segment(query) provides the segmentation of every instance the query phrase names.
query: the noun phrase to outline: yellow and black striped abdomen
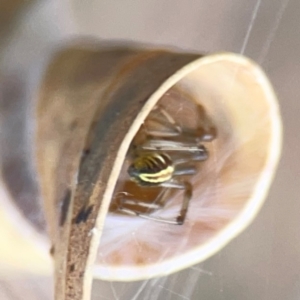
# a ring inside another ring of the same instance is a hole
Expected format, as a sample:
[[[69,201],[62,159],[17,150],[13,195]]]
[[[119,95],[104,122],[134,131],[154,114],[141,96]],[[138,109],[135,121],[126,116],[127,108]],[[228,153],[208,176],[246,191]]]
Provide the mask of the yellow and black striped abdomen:
[[[137,157],[129,167],[128,172],[131,178],[132,179],[137,182],[141,185],[158,185],[171,179],[173,175],[174,171],[174,167],[170,156],[165,153],[147,153]]]

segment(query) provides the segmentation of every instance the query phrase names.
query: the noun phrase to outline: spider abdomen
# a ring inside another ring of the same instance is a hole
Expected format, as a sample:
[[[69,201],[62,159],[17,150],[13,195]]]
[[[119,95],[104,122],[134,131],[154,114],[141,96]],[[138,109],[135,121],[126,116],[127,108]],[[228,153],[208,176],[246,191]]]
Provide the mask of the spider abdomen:
[[[174,169],[173,163],[171,157],[165,153],[146,153],[146,154],[136,157],[131,165],[128,170],[128,172],[131,178],[132,179],[141,185],[158,185],[169,180],[173,177]]]

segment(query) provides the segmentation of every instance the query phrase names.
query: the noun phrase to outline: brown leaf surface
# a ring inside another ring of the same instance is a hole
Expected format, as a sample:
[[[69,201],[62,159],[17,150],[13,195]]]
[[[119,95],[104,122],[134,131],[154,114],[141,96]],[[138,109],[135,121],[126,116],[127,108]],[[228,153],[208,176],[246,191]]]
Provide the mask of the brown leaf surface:
[[[132,138],[138,128],[133,129],[132,124],[137,118],[140,125],[143,121],[139,115],[149,98],[166,79],[183,66],[199,56],[174,54],[163,51],[139,51],[124,49],[112,49],[105,51],[90,49],[67,49],[56,56],[48,70],[39,96],[37,114],[38,123],[37,144],[38,168],[41,179],[42,191],[45,201],[46,217],[54,247],[56,289],[55,294],[56,300],[77,300],[90,299],[92,276],[91,267],[94,262],[103,224],[108,208],[111,196],[124,158]]]

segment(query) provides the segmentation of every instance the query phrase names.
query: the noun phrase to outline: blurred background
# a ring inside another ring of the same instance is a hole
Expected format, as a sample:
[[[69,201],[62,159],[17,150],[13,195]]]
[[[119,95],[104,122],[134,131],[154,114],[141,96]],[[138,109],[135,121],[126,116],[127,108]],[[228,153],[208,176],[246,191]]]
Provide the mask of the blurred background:
[[[282,158],[268,198],[257,218],[249,228],[220,252],[201,264],[165,278],[131,283],[102,282],[95,281],[93,289],[93,300],[109,299],[130,300],[162,299],[179,300],[183,299],[238,300],[266,299],[291,300],[300,298],[300,183],[300,139],[299,135],[300,123],[300,65],[299,61],[300,45],[300,2],[296,0],[212,0],[208,1],[194,0],[185,1],[175,0],[62,0],[35,1],[31,0],[3,0],[0,4],[0,65],[1,155],[3,162],[8,161],[29,141],[24,139],[27,123],[29,108],[33,105],[30,96],[36,87],[42,69],[46,64],[53,50],[61,44],[82,36],[95,38],[104,43],[108,41],[136,42],[202,53],[228,51],[244,54],[259,63],[267,73],[278,95],[284,124],[284,138]],[[0,278],[0,300],[37,299],[52,299],[52,278],[25,274]],[[23,180],[22,188],[15,192],[16,196],[23,195],[29,202],[38,192]],[[31,170],[26,153],[21,152],[21,163]],[[35,221],[43,229],[43,217],[37,214]],[[16,172],[16,177],[10,178],[13,182],[21,175]]]

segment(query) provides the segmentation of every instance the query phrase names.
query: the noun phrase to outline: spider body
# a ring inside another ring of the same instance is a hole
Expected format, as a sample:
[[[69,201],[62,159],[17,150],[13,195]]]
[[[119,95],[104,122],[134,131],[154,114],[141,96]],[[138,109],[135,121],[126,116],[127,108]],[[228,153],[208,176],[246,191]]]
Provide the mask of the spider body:
[[[154,109],[158,111],[163,118],[158,118],[156,122],[169,129],[168,131],[150,130],[145,130],[146,140],[140,145],[133,145],[132,154],[132,162],[127,170],[131,180],[141,187],[149,188],[160,186],[162,190],[154,201],[150,204],[138,200],[122,199],[119,206],[120,210],[125,213],[160,222],[180,225],[184,223],[187,213],[193,189],[191,183],[181,178],[183,176],[195,174],[197,171],[196,162],[208,159],[208,152],[201,142],[214,140],[216,132],[214,127],[210,132],[199,127],[194,130],[183,128],[177,124],[173,118],[162,107],[158,106]],[[181,207],[179,214],[175,220],[166,219],[153,216],[149,213],[142,213],[130,208],[123,207],[123,204],[145,207],[155,211],[162,208],[168,199],[168,189],[181,189],[184,193]]]
[[[147,153],[137,156],[133,162],[128,169],[129,176],[137,183],[142,186],[156,186],[168,181],[172,178],[175,170],[172,159],[169,155],[165,153],[154,152],[152,153]]]

